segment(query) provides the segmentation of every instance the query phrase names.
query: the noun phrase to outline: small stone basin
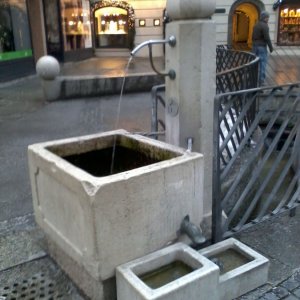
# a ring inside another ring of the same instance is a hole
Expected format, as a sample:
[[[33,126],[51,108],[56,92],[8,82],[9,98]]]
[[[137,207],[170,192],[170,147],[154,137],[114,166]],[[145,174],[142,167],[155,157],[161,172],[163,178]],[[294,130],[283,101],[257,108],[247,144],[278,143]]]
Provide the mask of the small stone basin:
[[[245,253],[241,253],[238,249],[230,248],[218,253],[207,257],[214,262],[219,266],[220,270],[220,275],[222,275],[240,267],[248,263],[253,260],[254,260],[254,258],[249,256]]]
[[[200,250],[199,253],[214,262],[220,268],[219,287],[219,291],[220,299],[225,300],[229,300],[234,299],[266,283],[268,278],[269,263],[268,259],[244,244],[233,238],[230,238]]]
[[[139,276],[138,277],[148,286],[153,289],[159,288],[190,273],[194,271],[194,270],[195,269],[190,266],[179,260],[177,260],[173,262],[159,268],[153,271],[150,271],[146,273]]]
[[[134,299],[143,300],[180,300],[184,299],[195,300],[204,299],[219,300],[218,289],[215,288],[218,284],[219,271],[216,265],[193,249],[182,243],[177,243],[117,267],[117,300],[130,300]]]
[[[200,224],[203,213],[202,189],[203,173],[203,156],[198,153],[190,153],[181,148],[140,136],[131,134],[123,130],[109,132],[42,143],[29,146],[28,154],[34,209],[36,221],[46,234],[49,246],[49,252],[65,270],[73,280],[90,298],[100,299],[110,288],[103,287],[115,274],[115,268],[119,265],[157,250],[176,240],[182,219],[188,214],[194,224]],[[110,295],[107,299],[114,299]]]

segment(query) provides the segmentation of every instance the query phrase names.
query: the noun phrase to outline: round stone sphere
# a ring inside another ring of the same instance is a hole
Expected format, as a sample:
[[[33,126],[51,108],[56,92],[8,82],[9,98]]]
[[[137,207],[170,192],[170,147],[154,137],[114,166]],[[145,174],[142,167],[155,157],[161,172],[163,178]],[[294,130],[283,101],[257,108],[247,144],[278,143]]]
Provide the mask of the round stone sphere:
[[[47,55],[40,58],[39,59],[36,64],[36,71],[38,75],[42,78],[46,80],[52,80],[59,75],[60,71],[60,67],[59,63],[56,58]]]
[[[214,13],[216,8],[216,0],[175,0],[177,1],[171,0],[167,0],[167,4],[166,9],[169,16],[171,20],[177,20],[198,19],[207,18],[211,17]]]

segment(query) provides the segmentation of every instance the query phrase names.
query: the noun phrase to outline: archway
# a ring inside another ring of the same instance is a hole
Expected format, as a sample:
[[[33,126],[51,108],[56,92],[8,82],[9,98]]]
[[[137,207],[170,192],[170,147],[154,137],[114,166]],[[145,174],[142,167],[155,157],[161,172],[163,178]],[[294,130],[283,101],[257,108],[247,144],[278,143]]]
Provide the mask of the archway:
[[[260,1],[253,0],[249,1],[249,0],[247,2],[243,1],[236,1],[232,7],[229,14],[228,40],[228,44],[235,49],[240,50],[250,50],[252,47],[252,34],[253,28],[259,17],[260,11],[264,10],[264,4]]]
[[[109,1],[106,0],[95,3],[92,8],[92,12],[94,25],[95,48],[127,48],[131,49],[133,47],[135,31],[134,22],[134,12],[131,6],[127,2],[121,1]]]

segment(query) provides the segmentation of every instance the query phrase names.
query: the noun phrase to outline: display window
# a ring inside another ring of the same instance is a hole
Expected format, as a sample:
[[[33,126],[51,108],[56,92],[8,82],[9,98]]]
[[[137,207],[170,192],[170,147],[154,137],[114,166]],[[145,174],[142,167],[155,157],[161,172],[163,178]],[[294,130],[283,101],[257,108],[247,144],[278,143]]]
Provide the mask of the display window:
[[[28,57],[32,57],[32,51],[31,42],[28,19],[27,11],[26,2],[25,0],[4,0],[0,2],[0,61],[3,61]]]
[[[279,20],[278,41],[278,45],[300,45],[300,4],[285,4],[280,7],[279,14]]]
[[[90,5],[89,0],[61,0],[61,13],[63,33],[64,49],[66,51],[81,49],[90,48],[92,47],[92,40],[90,18]]]
[[[122,8],[116,7],[104,7],[95,11],[95,30],[97,38],[96,41],[96,47],[123,47],[127,44],[128,28],[128,14],[127,10]]]
[[[116,0],[113,1],[109,0],[105,0],[94,3],[92,6],[92,10],[94,26],[95,38],[95,48],[127,48],[132,49],[134,45],[135,31],[135,20],[134,11],[130,4],[124,1],[120,1]]]

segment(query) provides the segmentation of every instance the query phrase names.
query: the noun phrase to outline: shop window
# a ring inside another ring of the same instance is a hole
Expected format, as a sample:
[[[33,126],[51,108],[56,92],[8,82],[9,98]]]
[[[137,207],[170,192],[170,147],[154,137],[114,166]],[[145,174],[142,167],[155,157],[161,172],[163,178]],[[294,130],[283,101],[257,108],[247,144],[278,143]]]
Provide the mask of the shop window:
[[[32,56],[32,52],[28,18],[25,0],[13,1],[15,0],[9,0],[5,1],[0,1],[0,61],[10,60]]]
[[[281,45],[300,45],[300,4],[296,5],[290,4],[285,4],[280,7],[279,16],[278,44]]]
[[[107,47],[111,48],[126,47],[128,43],[128,10],[118,7],[103,7],[95,11],[95,25],[96,43],[96,47]]]
[[[64,46],[64,50],[67,51],[80,49],[91,48],[92,46],[91,26],[90,21],[90,7],[89,0],[61,0],[61,11],[63,34]]]

